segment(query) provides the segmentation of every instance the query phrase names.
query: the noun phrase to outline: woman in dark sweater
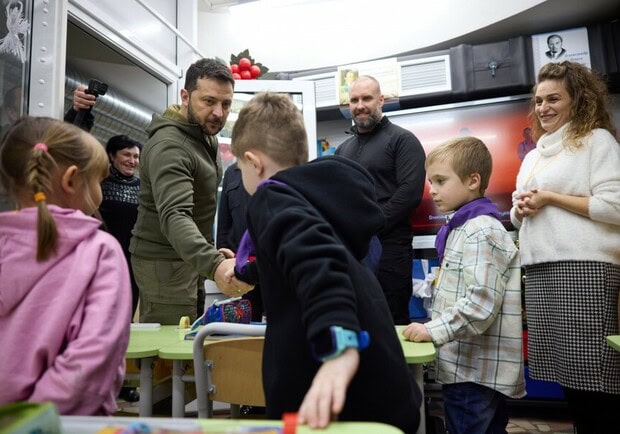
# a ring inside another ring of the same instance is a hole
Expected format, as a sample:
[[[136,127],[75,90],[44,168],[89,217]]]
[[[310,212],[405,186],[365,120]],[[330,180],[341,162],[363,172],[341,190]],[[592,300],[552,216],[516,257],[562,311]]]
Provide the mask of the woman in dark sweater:
[[[134,314],[137,306],[139,293],[133,274],[130,262],[129,245],[132,230],[137,218],[138,194],[140,187],[140,180],[135,174],[138,165],[142,144],[124,135],[118,135],[110,138],[107,143],[106,148],[110,161],[110,174],[102,183],[102,189],[103,199],[99,210],[107,230],[118,240],[122,247],[129,266],[132,288],[132,305]]]
[[[132,318],[138,305],[139,291],[130,262],[129,243],[132,230],[137,218],[138,194],[140,187],[140,179],[134,175],[138,165],[142,144],[124,135],[118,135],[110,138],[107,143],[106,149],[110,162],[110,174],[102,183],[102,190],[103,200],[100,206],[99,211],[105,227],[119,242],[127,260],[132,290]],[[73,93],[73,104],[63,117],[66,122],[74,123],[79,111],[85,111],[78,126],[88,132],[94,127],[94,116],[91,110],[96,103],[97,96],[86,92],[87,86],[79,85]],[[123,386],[118,397],[129,402],[135,402],[139,400],[139,394],[135,387]]]

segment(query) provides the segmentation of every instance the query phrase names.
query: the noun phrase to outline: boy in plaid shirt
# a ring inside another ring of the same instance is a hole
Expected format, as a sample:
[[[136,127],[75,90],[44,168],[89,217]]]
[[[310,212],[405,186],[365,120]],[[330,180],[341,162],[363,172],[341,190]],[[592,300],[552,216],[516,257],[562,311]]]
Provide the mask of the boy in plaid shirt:
[[[525,396],[525,386],[523,373],[520,263],[517,247],[499,220],[499,211],[496,205],[484,196],[492,171],[492,157],[483,142],[473,137],[460,137],[444,143],[427,155],[426,168],[433,200],[440,211],[446,213],[454,212],[437,234],[436,245],[441,267],[435,282],[431,321],[424,324],[413,323],[404,328],[403,335],[414,342],[431,341],[438,347],[437,368],[437,381],[443,385],[444,408],[448,430],[451,434],[472,433],[505,433],[508,420],[505,397],[518,398]]]

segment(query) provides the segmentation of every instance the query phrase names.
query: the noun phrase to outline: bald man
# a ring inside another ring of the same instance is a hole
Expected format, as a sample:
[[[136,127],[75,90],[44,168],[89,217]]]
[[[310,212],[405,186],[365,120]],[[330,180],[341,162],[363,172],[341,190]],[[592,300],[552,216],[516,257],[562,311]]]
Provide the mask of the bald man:
[[[336,154],[352,159],[367,169],[374,178],[378,202],[382,208],[386,219],[385,228],[378,234],[382,245],[382,252],[377,272],[377,276],[385,294],[395,324],[410,324],[408,305],[412,292],[412,263],[413,255],[412,244],[413,234],[410,223],[410,216],[421,201],[425,182],[425,153],[419,141],[413,133],[391,123],[382,113],[384,99],[378,81],[370,76],[360,76],[349,87],[349,105],[354,124],[350,131],[351,137],[337,148]]]

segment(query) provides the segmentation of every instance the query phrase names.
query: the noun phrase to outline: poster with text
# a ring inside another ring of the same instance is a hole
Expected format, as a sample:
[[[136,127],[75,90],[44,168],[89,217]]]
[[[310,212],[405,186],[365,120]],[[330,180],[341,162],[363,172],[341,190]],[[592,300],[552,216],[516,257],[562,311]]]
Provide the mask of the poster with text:
[[[566,60],[583,64],[591,68],[590,57],[590,52],[588,39],[587,28],[584,27],[561,31],[535,35],[532,36],[532,43],[534,62],[534,69],[536,76],[543,65],[552,62],[558,63]]]

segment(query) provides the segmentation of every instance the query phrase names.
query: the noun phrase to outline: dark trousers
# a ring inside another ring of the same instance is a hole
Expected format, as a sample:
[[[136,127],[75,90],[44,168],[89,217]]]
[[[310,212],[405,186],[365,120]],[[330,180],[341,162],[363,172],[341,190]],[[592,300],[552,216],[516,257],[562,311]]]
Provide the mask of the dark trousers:
[[[450,434],[505,434],[509,418],[506,403],[506,398],[500,393],[487,387],[471,382],[464,383],[445,384],[442,388],[447,429]]]
[[[198,277],[197,292],[197,318],[203,315],[205,311],[205,301],[206,297],[204,284],[206,279],[203,275]]]
[[[412,261],[413,257],[412,240],[412,234],[403,236],[394,234],[389,236],[384,236],[380,238],[382,251],[377,272],[377,277],[385,295],[395,324],[398,325],[405,325],[410,323],[409,308],[409,303],[412,293]]]
[[[132,310],[131,323],[135,315],[138,304],[139,298],[139,288],[134,275],[133,270],[130,259],[130,253],[127,251],[125,254],[129,271],[131,287],[132,289]]]
[[[567,388],[563,388],[566,400],[568,404],[570,412],[573,416],[577,434],[606,434],[615,433],[620,431],[620,424],[617,413],[620,408],[620,395],[597,392],[585,391]]]

